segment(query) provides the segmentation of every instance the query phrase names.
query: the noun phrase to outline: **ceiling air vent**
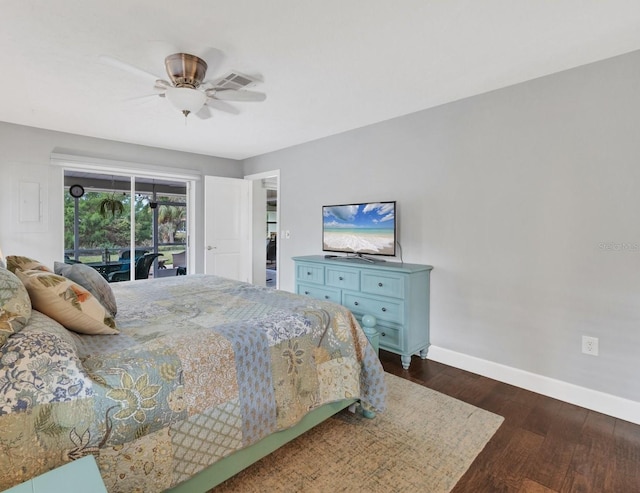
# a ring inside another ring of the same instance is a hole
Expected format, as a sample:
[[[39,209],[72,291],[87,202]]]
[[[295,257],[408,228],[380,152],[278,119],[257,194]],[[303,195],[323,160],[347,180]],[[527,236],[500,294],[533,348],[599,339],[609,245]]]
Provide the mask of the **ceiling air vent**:
[[[258,81],[258,80],[248,76],[236,72],[232,72],[228,74],[217,80],[215,84],[217,88],[221,89],[240,90],[255,85]]]

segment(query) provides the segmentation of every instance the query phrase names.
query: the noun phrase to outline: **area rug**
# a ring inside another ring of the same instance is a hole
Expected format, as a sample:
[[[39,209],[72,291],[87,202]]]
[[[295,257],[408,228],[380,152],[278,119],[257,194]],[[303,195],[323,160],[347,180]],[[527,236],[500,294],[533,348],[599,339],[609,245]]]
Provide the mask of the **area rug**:
[[[378,492],[382,493],[416,491],[433,493],[450,491],[493,435],[503,421],[501,417],[427,388],[386,373],[388,388],[387,410],[370,420],[344,410],[215,488],[212,492]]]

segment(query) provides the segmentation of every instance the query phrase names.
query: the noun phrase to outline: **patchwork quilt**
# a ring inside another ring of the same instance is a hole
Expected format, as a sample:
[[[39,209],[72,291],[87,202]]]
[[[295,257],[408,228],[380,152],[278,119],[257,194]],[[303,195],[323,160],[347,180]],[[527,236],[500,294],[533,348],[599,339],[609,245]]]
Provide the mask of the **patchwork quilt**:
[[[295,425],[308,411],[330,402],[348,398],[359,398],[366,407],[383,412],[386,389],[383,371],[375,353],[350,311],[338,305],[213,276],[194,275],[113,284],[112,288],[118,303],[117,323],[119,335],[87,335],[74,333],[34,309],[25,328],[11,335],[0,348],[0,491],[89,453],[94,455],[109,492],[160,491],[175,486],[214,462],[277,431]]]

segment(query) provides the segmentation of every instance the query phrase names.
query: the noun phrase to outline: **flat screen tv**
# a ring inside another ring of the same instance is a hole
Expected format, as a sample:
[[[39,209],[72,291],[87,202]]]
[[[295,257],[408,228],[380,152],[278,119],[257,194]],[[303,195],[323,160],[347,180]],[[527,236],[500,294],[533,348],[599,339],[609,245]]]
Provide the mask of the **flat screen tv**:
[[[396,250],[396,201],[387,201],[327,206],[323,206],[323,251],[362,255],[372,255],[395,256]]]

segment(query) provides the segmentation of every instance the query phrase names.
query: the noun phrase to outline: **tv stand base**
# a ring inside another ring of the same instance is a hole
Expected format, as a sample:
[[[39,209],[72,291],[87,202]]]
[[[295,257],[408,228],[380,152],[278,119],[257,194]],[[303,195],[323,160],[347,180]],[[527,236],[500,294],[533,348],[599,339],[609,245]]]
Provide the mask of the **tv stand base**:
[[[370,263],[377,263],[386,262],[386,260],[385,259],[381,259],[369,257],[361,254],[348,254],[344,257],[337,257],[344,260],[357,260]]]

